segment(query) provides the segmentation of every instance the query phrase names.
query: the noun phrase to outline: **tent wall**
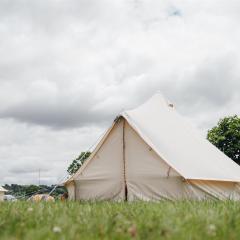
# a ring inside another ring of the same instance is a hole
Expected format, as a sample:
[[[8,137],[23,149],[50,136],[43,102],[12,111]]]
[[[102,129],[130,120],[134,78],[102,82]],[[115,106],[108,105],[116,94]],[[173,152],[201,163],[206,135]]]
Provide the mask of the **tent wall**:
[[[4,192],[0,192],[0,201],[3,201],[4,199]]]
[[[83,172],[77,176],[77,179],[75,179],[75,189],[76,199],[81,199],[86,200],[91,199],[106,200],[110,199],[117,200],[124,200],[124,190],[123,167],[123,119],[120,119],[115,125],[102,145],[98,151],[93,157],[90,162],[86,165]]]
[[[75,183],[76,182],[72,181],[70,182],[66,185],[66,186],[68,193],[68,199],[71,200],[75,200]]]
[[[205,193],[205,198],[211,198],[223,200],[226,199],[236,200],[240,200],[240,187],[239,183],[233,182],[213,181],[192,180],[189,181],[189,183],[196,189],[198,189]]]
[[[189,184],[185,182],[181,176],[158,156],[138,135],[129,125],[127,122],[125,125],[125,141],[126,173],[128,193],[128,200],[134,200],[138,199],[145,200],[175,199],[190,198],[197,198],[202,196],[201,190],[197,190],[193,191]]]
[[[187,181],[159,157],[139,136],[127,122],[125,125],[125,145],[126,171],[128,194],[128,198],[130,201],[135,199],[148,200],[153,200],[168,199],[172,200],[183,199],[193,199],[197,200],[206,199],[227,199],[240,200],[240,185],[234,182],[214,181],[196,181],[198,180]]]

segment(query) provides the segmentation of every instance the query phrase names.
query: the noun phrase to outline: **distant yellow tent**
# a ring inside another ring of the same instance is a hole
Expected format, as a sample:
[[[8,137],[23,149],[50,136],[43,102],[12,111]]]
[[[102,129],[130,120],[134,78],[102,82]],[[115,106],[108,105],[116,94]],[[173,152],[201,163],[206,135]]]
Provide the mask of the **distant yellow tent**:
[[[46,202],[53,202],[55,201],[54,197],[53,197],[48,194],[38,194],[31,196],[28,200],[28,201],[37,202],[45,201]]]
[[[88,159],[83,165],[65,184],[69,194],[69,199],[80,200],[125,200],[130,201],[134,200],[187,199],[229,199],[240,200],[240,167],[203,137],[188,123],[162,95],[157,94],[148,101],[135,109],[123,112],[114,122]]]

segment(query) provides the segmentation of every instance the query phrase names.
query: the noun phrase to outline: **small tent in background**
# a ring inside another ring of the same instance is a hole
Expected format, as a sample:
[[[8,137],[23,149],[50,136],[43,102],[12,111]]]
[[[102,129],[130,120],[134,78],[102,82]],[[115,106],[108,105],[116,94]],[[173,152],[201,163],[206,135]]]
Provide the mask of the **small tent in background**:
[[[165,100],[160,94],[156,94],[147,102],[135,109],[124,112],[118,116],[83,166],[65,183],[69,194],[70,199],[81,200],[126,200],[130,201],[140,199],[140,200],[181,199],[204,199],[208,198],[221,199],[240,199],[240,167],[199,134],[184,118],[177,113],[172,104]]]
[[[4,195],[6,191],[7,193],[7,190],[0,186],[0,201],[3,201],[4,199]]]

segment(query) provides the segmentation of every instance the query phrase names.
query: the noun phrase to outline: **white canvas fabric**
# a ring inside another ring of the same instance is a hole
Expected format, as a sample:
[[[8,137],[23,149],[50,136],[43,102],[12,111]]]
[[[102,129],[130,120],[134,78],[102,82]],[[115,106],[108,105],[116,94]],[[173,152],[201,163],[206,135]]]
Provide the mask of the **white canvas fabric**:
[[[189,182],[194,188],[195,189],[201,190],[204,194],[205,195],[204,198],[208,198],[224,200],[227,199],[236,200],[240,200],[240,187],[239,183],[235,182],[225,181],[210,181],[198,180],[194,180]]]
[[[7,192],[7,190],[1,186],[0,187],[0,192]]]
[[[73,181],[69,182],[67,189],[68,189],[68,199],[70,200],[74,200],[75,198],[75,183],[76,182]]]
[[[0,201],[3,201],[4,200],[4,196],[5,192],[6,192],[8,191],[4,188],[0,186]]]
[[[139,199],[144,200],[155,200],[168,199],[172,200],[183,199],[229,199],[240,200],[240,167],[231,160],[210,143],[199,135],[195,129],[182,117],[175,110],[159,93],[144,104],[133,110],[122,113],[108,130],[91,155],[85,163],[65,184],[68,190],[70,199],[95,200],[126,200],[131,201]]]
[[[126,124],[125,131],[125,141],[126,147],[125,151],[126,157],[126,172],[128,195],[128,200],[141,199],[147,200],[162,199],[175,199],[183,197],[185,193],[184,185],[181,176],[173,169],[162,160],[137,134],[128,124]]]
[[[240,182],[240,167],[208,141],[201,136],[183,117],[178,114],[174,108],[170,107],[166,100],[159,94],[157,94],[144,104],[137,108],[123,113],[123,115],[129,123],[147,142],[163,159],[186,179],[212,180],[227,181],[235,181]]]
[[[123,172],[123,150],[123,140],[122,142],[123,134],[123,121],[121,121],[116,123],[109,134],[107,138],[102,144],[98,151],[90,158],[88,162],[84,167],[84,171],[77,173],[74,179],[75,185],[75,194],[84,200],[95,199],[103,200],[110,199],[120,200],[124,198],[123,185],[124,185]]]

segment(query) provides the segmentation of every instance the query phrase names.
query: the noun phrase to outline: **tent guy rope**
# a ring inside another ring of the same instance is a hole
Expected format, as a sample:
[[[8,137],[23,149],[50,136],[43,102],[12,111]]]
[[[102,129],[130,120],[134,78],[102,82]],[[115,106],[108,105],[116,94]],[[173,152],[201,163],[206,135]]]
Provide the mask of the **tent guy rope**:
[[[105,134],[107,131],[106,129],[97,139],[85,152],[79,160],[80,161],[86,156],[87,152],[91,152],[91,150],[95,147]],[[68,178],[73,175],[65,174],[57,183],[49,193],[50,196],[63,181],[68,179]]]

